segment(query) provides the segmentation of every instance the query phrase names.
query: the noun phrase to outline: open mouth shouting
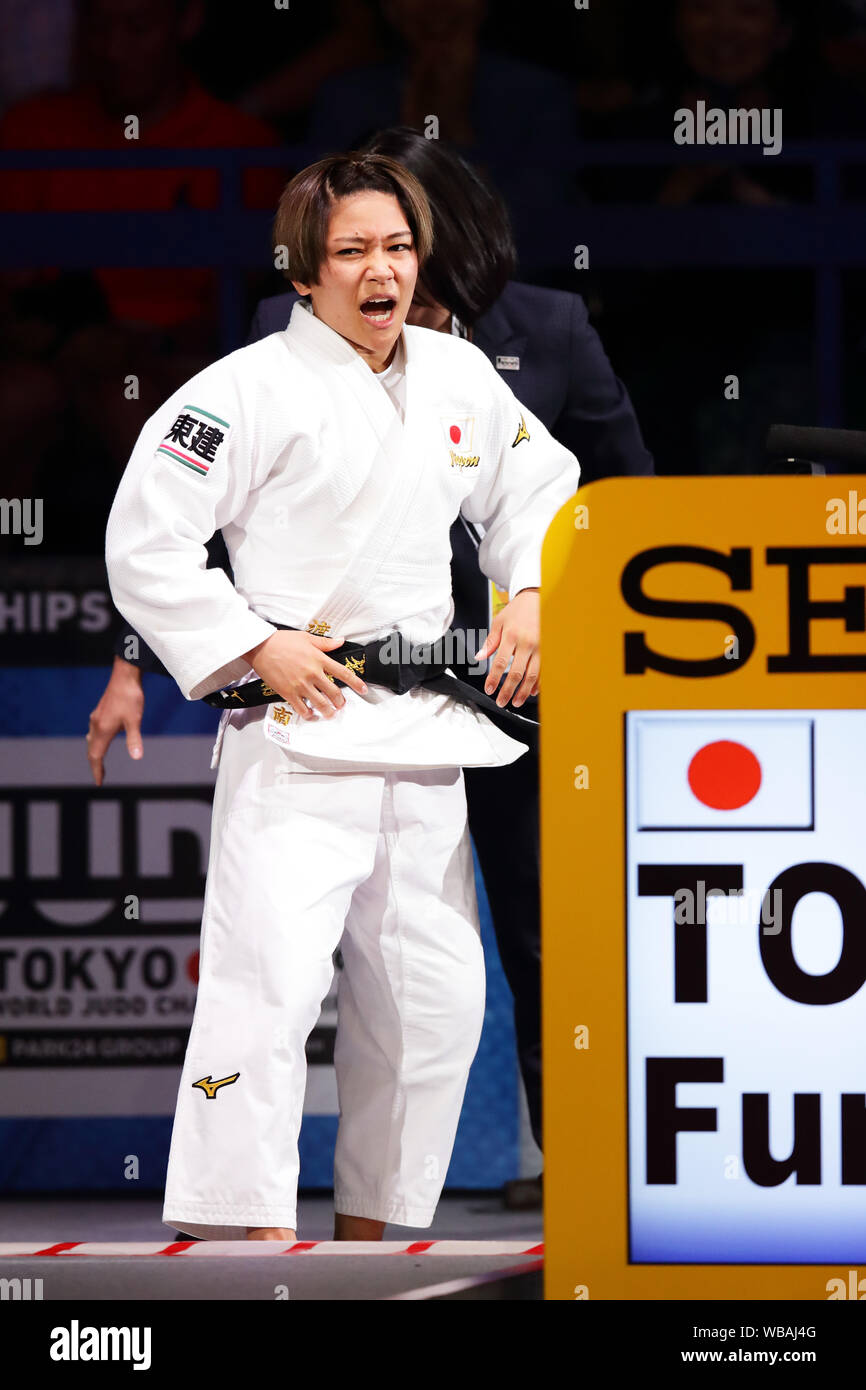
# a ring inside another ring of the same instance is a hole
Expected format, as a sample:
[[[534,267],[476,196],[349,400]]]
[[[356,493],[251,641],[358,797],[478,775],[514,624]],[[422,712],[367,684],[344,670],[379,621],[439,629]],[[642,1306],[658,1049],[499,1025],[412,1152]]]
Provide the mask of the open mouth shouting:
[[[379,326],[387,326],[392,323],[397,305],[396,298],[383,296],[381,297],[371,297],[362,302],[360,306],[360,311],[365,320]]]

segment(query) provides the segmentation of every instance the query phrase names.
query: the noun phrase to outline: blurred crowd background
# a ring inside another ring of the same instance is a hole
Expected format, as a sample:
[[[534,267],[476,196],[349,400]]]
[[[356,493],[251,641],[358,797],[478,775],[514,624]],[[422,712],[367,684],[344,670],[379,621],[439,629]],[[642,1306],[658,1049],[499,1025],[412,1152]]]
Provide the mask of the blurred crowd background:
[[[48,223],[5,217],[0,247],[0,427],[5,437],[3,495],[46,498],[44,548],[50,554],[99,556],[115,485],[143,422],[161,401],[202,366],[242,344],[257,300],[287,287],[272,267],[269,236],[271,214],[286,177],[325,152],[352,147],[377,129],[402,122],[424,130],[435,115],[439,134],[479,166],[504,194],[514,223],[520,259],[517,278],[582,294],[617,373],[627,385],[659,474],[761,472],[764,436],[771,421],[863,427],[866,153],[866,0],[591,0],[586,10],[564,0],[318,0],[167,0],[0,0],[0,158],[0,211],[51,216]],[[674,110],[703,100],[710,106],[782,109],[784,145],[777,158],[736,148],[696,161],[673,144]],[[241,178],[233,162],[140,164],[142,151],[243,151]],[[739,399],[726,398],[724,380],[738,377]],[[115,155],[88,166],[82,151]],[[589,263],[576,269],[575,247],[583,245]]]

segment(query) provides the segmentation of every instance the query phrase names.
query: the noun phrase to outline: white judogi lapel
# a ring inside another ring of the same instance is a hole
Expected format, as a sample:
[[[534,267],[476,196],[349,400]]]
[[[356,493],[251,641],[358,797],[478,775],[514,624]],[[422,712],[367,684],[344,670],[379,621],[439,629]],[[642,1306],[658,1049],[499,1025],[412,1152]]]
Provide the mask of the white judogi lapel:
[[[345,517],[356,522],[363,538],[334,588],[310,618],[310,622],[326,623],[330,632],[340,632],[348,619],[366,599],[375,574],[390,551],[416,493],[423,473],[423,450],[408,448],[407,428],[375,374],[349,343],[300,304],[296,304],[284,336],[286,344],[310,357],[318,357],[331,378],[330,385],[350,393],[369,425],[370,440],[359,434],[355,445],[360,453],[366,444],[370,451],[369,460],[365,458],[366,476]],[[406,421],[412,422],[415,393],[413,387],[416,365],[413,355],[402,335],[406,364]]]
[[[486,528],[478,559],[487,574],[512,592],[540,583],[540,550],[545,526],[576,488],[578,464],[513,397],[479,350],[454,338],[419,328],[404,329],[405,408],[403,412],[351,344],[300,307],[286,329],[214,363],[176,391],[145,424],[118,490],[107,529],[106,558],[116,606],[157,652],[188,699],[251,675],[244,654],[274,634],[273,623],[329,625],[323,635],[369,641],[396,629],[415,642],[435,641],[447,626],[452,612],[448,529],[458,512]],[[474,708],[422,687],[402,696],[372,685],[365,696],[347,689],[336,718],[281,722],[273,750],[351,766],[420,767],[502,765],[524,750]],[[235,579],[205,566],[204,542],[222,527]],[[210,453],[192,458],[199,433],[208,437]],[[268,739],[271,716],[250,711]]]

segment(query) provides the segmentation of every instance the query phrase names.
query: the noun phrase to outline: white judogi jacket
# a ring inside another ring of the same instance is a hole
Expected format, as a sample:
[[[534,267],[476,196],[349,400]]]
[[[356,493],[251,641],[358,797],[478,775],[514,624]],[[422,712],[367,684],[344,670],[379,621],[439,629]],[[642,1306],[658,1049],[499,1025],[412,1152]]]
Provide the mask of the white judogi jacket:
[[[106,560],[112,596],[119,611],[153,648],[189,700],[253,675],[241,656],[276,631],[269,619],[305,629],[313,622],[329,625],[322,635],[366,642],[396,630],[414,643],[435,641],[452,618],[449,530],[458,513],[486,528],[478,557],[483,572],[513,596],[522,588],[539,586],[541,545],[550,520],[577,489],[579,464],[515,398],[479,349],[458,338],[417,327],[405,327],[405,422],[381,382],[346,340],[298,304],[286,329],[219,359],[182,386],[144,425],[124,473],[107,522]],[[274,718],[275,705],[222,718],[261,718],[263,733],[286,749],[344,769],[350,764],[399,768],[505,764],[526,750],[475,708],[421,687],[403,695],[372,685],[364,697],[344,686],[345,705],[330,719]],[[221,527],[236,580],[206,565],[205,542]]]

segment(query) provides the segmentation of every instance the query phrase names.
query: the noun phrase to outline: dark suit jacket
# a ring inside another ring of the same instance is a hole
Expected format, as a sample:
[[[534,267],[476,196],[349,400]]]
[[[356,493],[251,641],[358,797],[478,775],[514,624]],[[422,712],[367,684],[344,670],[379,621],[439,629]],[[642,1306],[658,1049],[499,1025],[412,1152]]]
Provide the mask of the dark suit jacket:
[[[515,394],[578,459],[581,467],[581,484],[608,476],[653,474],[653,461],[644,444],[628,393],[615,374],[579,295],[510,281],[497,302],[477,323],[473,339],[496,367],[498,358],[518,359],[519,368],[498,367],[500,374]],[[458,518],[451,530],[453,558],[452,571],[455,605],[453,626],[479,630],[488,626],[488,585],[477,564],[478,537],[470,524]],[[254,313],[248,343],[285,329],[298,295],[292,292],[261,300]],[[147,648],[140,663],[147,669],[163,669]],[[214,543],[209,547],[210,563],[228,563],[214,557]],[[122,655],[122,634],[114,650]],[[224,557],[221,535],[217,544]]]

